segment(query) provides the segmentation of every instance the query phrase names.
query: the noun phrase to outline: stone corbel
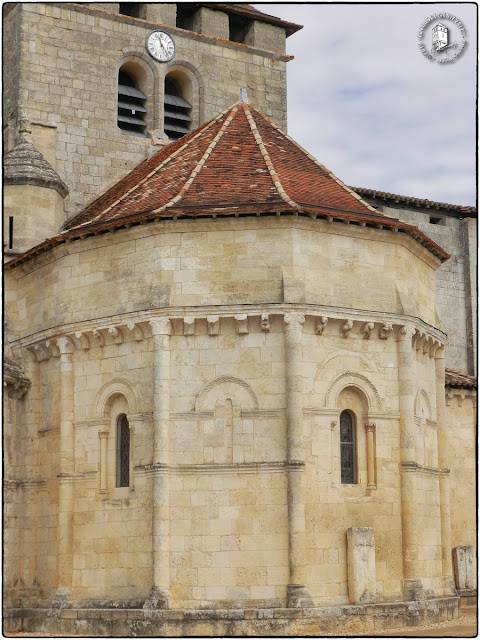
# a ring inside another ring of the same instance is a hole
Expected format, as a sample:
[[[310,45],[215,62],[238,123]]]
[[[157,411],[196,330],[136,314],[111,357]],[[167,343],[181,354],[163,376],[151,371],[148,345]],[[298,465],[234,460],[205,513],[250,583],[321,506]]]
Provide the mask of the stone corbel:
[[[432,343],[430,350],[429,355],[432,358],[436,358],[438,353],[444,348],[444,345],[438,340],[433,340]]]
[[[141,341],[144,339],[144,335],[143,331],[139,325],[132,321],[128,321],[126,327],[127,325],[127,328],[133,336],[134,340],[137,341]]]
[[[428,336],[423,332],[417,329],[416,328],[413,338],[413,344],[416,350],[418,351],[423,350],[424,345],[427,340],[428,340]]]
[[[315,331],[317,335],[323,335],[323,333],[329,320],[327,316],[321,316],[323,317],[319,318],[315,325]]]
[[[454,394],[452,390],[448,390],[447,394],[446,395],[446,406],[450,406],[452,399],[453,401],[454,395]]]
[[[207,329],[208,335],[218,335],[220,331],[220,320],[219,316],[215,316],[211,315],[213,316],[207,316]]]
[[[428,336],[427,337],[423,345],[423,353],[424,355],[429,354],[434,342],[432,338]]]
[[[94,329],[92,332],[92,338],[95,346],[103,347],[105,345],[105,341],[104,337],[100,331],[99,329]]]
[[[49,359],[50,358],[50,354],[48,349],[45,344],[46,343],[41,343],[33,345],[32,353],[34,353],[37,361],[38,362],[44,361]]]
[[[183,335],[187,336],[190,335],[194,335],[195,331],[195,319],[191,317],[184,317],[183,320]]]
[[[270,317],[268,313],[263,313],[261,316],[261,330],[265,332],[269,332],[270,330]]]
[[[116,344],[120,344],[124,341],[122,332],[120,328],[114,326],[110,326],[108,329],[108,333],[113,339],[115,343]]]
[[[351,331],[353,327],[353,321],[351,320],[347,320],[341,325],[340,329],[340,333],[343,338],[348,338]]]
[[[384,340],[388,339],[388,338],[393,331],[393,327],[391,323],[385,322],[379,329],[379,338]]]
[[[374,329],[374,324],[373,322],[369,322],[363,324],[360,330],[360,332],[364,334],[364,339],[370,339],[371,336]]]
[[[248,316],[245,314],[241,314],[239,315],[235,315],[234,317],[236,333],[239,334],[249,334]]]
[[[46,340],[45,345],[49,352],[50,356],[56,358],[60,356],[60,353],[59,344],[60,339],[57,340],[53,339],[51,340]]]
[[[90,347],[90,343],[87,334],[81,331],[76,331],[73,338],[75,343],[77,347],[82,349],[87,351]]]

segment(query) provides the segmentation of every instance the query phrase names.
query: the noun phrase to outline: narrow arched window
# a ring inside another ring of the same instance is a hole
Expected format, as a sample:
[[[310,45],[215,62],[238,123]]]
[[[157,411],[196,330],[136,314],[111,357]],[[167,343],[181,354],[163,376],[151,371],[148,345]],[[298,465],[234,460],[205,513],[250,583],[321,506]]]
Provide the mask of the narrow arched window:
[[[147,97],[138,87],[134,76],[121,68],[118,75],[118,101],[117,124],[122,131],[130,135],[141,136],[145,136],[147,124],[145,119],[147,110],[146,105]]]
[[[164,131],[171,140],[175,140],[190,132],[192,118],[191,113],[192,105],[184,97],[180,83],[170,76],[165,77],[164,106]]]
[[[355,484],[357,481],[356,458],[356,428],[354,415],[349,411],[342,411],[340,418],[340,453],[341,475],[341,484]]]
[[[117,419],[117,476],[116,487],[128,487],[129,485],[130,448],[130,431],[127,417],[123,414]]]

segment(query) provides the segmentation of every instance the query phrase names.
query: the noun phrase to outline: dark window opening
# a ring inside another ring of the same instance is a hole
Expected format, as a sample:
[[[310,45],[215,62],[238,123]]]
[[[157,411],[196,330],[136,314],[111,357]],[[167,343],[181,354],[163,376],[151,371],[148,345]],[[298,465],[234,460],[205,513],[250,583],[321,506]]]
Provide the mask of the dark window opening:
[[[141,136],[145,136],[147,124],[145,120],[147,110],[145,105],[147,98],[145,94],[136,87],[135,81],[129,74],[124,71],[120,70],[118,78],[118,104],[117,125],[121,130],[130,135]]]
[[[129,424],[126,416],[123,415],[118,418],[117,427],[117,487],[128,487],[129,485],[130,448],[130,433]]]
[[[431,216],[429,219],[430,224],[443,225],[447,224],[446,223],[446,218],[441,216]]]
[[[246,39],[247,35],[252,24],[252,20],[239,16],[233,15],[229,15],[229,39],[235,42],[244,43]]]
[[[168,76],[165,80],[164,109],[164,130],[170,139],[175,140],[190,132],[191,122],[192,122],[191,111],[192,106],[188,101],[184,99],[180,88],[177,82]]]
[[[183,29],[193,31],[194,15],[198,9],[197,5],[193,3],[187,3],[179,2],[176,6],[177,11],[176,16],[176,27]]]
[[[8,248],[11,250],[13,247],[13,216],[9,216],[8,235]]]
[[[356,460],[355,425],[353,415],[348,411],[343,411],[340,416],[340,451],[341,473],[341,484],[356,484]]]
[[[140,16],[141,3],[135,2],[125,2],[123,3],[119,3],[119,14],[132,17],[139,18]]]

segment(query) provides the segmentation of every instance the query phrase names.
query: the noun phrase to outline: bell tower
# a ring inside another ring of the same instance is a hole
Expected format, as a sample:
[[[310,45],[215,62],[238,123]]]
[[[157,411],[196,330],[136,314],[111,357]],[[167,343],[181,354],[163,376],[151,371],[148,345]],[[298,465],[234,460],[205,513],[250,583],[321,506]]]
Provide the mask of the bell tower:
[[[10,156],[18,142],[20,112],[29,120],[33,147],[49,163],[63,185],[58,197],[65,198],[65,220],[69,219],[93,198],[145,157],[194,130],[237,101],[239,88],[246,87],[253,103],[285,130],[287,117],[286,92],[286,38],[302,27],[265,14],[249,5],[202,3],[10,3],[4,7],[4,136],[9,168],[19,151]],[[52,234],[59,220],[56,213],[52,218]]]

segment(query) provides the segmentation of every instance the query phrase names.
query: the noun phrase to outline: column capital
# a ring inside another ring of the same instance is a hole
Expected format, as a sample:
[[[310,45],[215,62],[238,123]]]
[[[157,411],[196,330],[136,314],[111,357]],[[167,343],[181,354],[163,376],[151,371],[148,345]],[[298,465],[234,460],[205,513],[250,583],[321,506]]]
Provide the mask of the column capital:
[[[75,351],[75,346],[72,340],[67,336],[61,336],[56,340],[56,344],[59,350],[60,355],[67,354],[71,354]]]
[[[296,312],[291,312],[293,313],[288,313],[284,315],[284,321],[288,328],[292,329],[297,328],[301,329],[305,322],[305,317],[303,314]]]
[[[151,327],[153,335],[171,335],[172,329],[170,319],[165,317],[159,318],[153,318],[148,321]]]
[[[413,326],[409,325],[404,325],[399,328],[399,329],[397,333],[397,340],[400,341],[407,341],[408,339],[412,339],[416,331],[416,330]]]
[[[367,432],[371,432],[375,431],[376,427],[376,423],[365,423],[364,427]]]
[[[101,430],[98,432],[100,439],[107,438],[109,437],[109,431],[107,430]]]

